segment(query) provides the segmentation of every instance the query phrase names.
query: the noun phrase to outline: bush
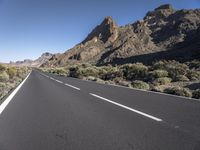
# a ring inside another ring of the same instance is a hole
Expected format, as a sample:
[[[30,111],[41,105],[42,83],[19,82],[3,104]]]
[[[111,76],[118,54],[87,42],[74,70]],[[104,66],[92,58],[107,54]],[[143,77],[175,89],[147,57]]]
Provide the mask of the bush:
[[[154,82],[154,84],[159,85],[165,85],[171,83],[172,79],[167,77],[160,77],[162,78],[157,78]]]
[[[67,70],[63,68],[58,68],[54,70],[54,74],[55,73],[59,75],[63,75],[63,76],[67,75]]]
[[[180,75],[185,75],[189,69],[189,68],[186,64],[180,63],[176,61],[160,61],[153,64],[153,69],[159,69],[166,70],[168,72],[168,76],[174,80],[176,80],[176,77]]]
[[[173,88],[168,88],[163,91],[166,93],[175,95],[188,97],[192,97],[192,94],[188,89],[180,87],[171,87]]]
[[[176,80],[176,77],[180,75],[185,75],[186,74],[188,69],[189,69],[187,65],[176,62],[176,63],[169,64],[167,67],[167,70],[169,74],[169,78],[170,77],[174,80]]]
[[[77,66],[69,68],[69,76],[79,78],[87,77],[89,76],[98,77],[98,69],[95,67],[90,67],[84,68],[80,66]]]
[[[151,91],[159,92],[163,92],[163,87],[159,86],[157,86],[151,85],[150,89],[151,87]]]
[[[143,79],[146,77],[147,77],[148,73],[148,67],[144,65],[141,63],[138,63],[134,64],[128,64],[124,65],[121,67],[119,68],[123,70],[124,77],[128,80]]]
[[[166,76],[168,76],[168,72],[165,70],[157,69],[159,70],[155,70],[151,72],[151,76],[154,78],[168,77]]]
[[[115,67],[111,67],[107,68],[107,69],[103,75],[101,72],[101,78],[105,80],[112,80],[116,78],[120,78],[123,77],[123,73],[119,68]]]
[[[188,77],[184,75],[179,75],[176,77],[176,81],[189,81]]]
[[[196,89],[198,90],[193,91],[192,96],[193,98],[200,99],[200,89]]]
[[[153,65],[152,66],[154,70],[161,69],[161,70],[166,68],[165,65],[166,67],[166,62],[162,61],[160,61],[153,63]]]
[[[79,76],[77,74],[78,66],[75,66],[75,65],[69,68],[69,75],[70,77],[74,77],[77,78]]]
[[[122,77],[117,77],[112,80],[116,83],[118,83],[124,80]]]
[[[2,82],[0,82],[0,88],[5,88],[6,86],[6,84]]]
[[[9,68],[7,70],[7,74],[9,75],[10,79],[12,79],[16,76],[17,72],[17,69],[14,67]]]
[[[144,82],[145,81],[135,80],[137,81],[133,81],[131,84],[133,88],[144,89],[145,90],[149,90],[150,88],[148,83]]]
[[[109,66],[101,66],[103,67],[98,67],[99,74],[99,78],[104,79],[106,74],[108,73],[111,67]]]
[[[6,66],[2,64],[0,64],[0,72],[2,72],[6,70]]]
[[[0,73],[0,82],[7,82],[9,79],[9,75],[4,71]]]
[[[189,70],[186,75],[190,80],[195,81],[200,80],[200,71]]]
[[[98,77],[98,69],[97,69],[94,67],[89,67],[85,68],[80,68],[78,71],[78,72],[80,75],[81,76],[87,77],[90,76]]]
[[[17,76],[20,78],[24,78],[28,71],[28,69],[24,67],[22,68],[18,68],[17,71]]]

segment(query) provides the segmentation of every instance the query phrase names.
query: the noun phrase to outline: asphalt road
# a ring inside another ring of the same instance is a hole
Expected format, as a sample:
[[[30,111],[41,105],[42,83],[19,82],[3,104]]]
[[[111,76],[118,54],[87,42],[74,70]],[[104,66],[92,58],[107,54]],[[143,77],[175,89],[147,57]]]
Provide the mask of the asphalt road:
[[[200,101],[153,93],[113,86],[94,83],[71,78],[61,77],[50,74],[43,74],[34,70],[23,85],[16,94],[11,101],[0,115],[0,150],[200,150]]]

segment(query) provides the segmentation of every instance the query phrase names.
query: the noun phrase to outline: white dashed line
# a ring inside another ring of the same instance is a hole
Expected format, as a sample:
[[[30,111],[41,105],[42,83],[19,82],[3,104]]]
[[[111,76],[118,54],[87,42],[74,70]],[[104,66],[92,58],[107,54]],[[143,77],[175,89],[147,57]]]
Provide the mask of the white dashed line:
[[[65,83],[65,85],[75,89],[78,90],[80,90],[80,88],[78,88],[69,84]]]
[[[164,121],[161,119],[148,114],[137,110],[124,105],[110,100],[95,94],[91,93],[88,93],[91,95],[98,98],[113,104],[121,107],[128,110],[136,113],[151,119],[159,122],[160,122]],[[77,90],[80,90],[80,88],[74,86],[66,83],[63,83],[63,82],[48,76],[43,74],[45,76],[51,79],[52,80],[53,80],[57,82],[65,85],[69,87],[73,88]]]
[[[58,80],[54,80],[57,82],[63,84],[63,82]]]
[[[79,90],[81,89],[79,88],[74,86],[63,82],[59,80],[53,78],[43,74],[42,75],[47,77],[50,78],[50,79],[62,84],[63,84],[74,89]]]
[[[119,106],[123,108],[131,111],[146,117],[159,122],[164,121],[161,119],[153,116],[140,111],[134,109],[129,107],[116,102],[110,100],[105,98],[92,93],[89,94],[91,95],[98,98],[113,104]]]

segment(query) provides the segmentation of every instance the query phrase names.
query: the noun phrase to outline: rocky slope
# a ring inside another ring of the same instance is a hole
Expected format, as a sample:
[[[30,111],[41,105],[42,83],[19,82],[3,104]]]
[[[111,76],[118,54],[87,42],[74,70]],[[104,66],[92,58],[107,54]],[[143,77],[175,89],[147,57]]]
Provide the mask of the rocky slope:
[[[143,19],[131,24],[124,26],[118,26],[115,22],[111,17],[106,17],[101,24],[96,27],[86,38],[85,40],[71,49],[62,54],[57,55],[53,55],[53,57],[42,66],[64,66],[70,62],[90,62],[94,63],[98,65],[111,64],[119,64],[137,62],[151,63],[153,61],[161,59],[175,59],[181,61],[185,61],[196,58],[199,59],[200,57],[200,9],[190,10],[174,10],[171,5],[167,4],[159,7],[152,11],[149,11]]]
[[[25,59],[24,61],[10,62],[11,65],[22,66],[36,67],[40,67],[40,66],[48,61],[49,61],[49,60],[53,55],[53,54],[46,52],[47,53],[43,53],[38,59],[34,60]]]

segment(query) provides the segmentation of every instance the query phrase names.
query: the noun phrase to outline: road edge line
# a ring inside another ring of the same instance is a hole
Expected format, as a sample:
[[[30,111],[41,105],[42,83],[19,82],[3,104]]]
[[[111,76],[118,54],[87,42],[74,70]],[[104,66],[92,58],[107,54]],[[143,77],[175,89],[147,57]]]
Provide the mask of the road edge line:
[[[25,82],[27,80],[30,75],[32,71],[26,76],[26,77],[15,89],[5,100],[0,106],[0,114],[2,114],[2,113],[6,107],[16,94]]]

